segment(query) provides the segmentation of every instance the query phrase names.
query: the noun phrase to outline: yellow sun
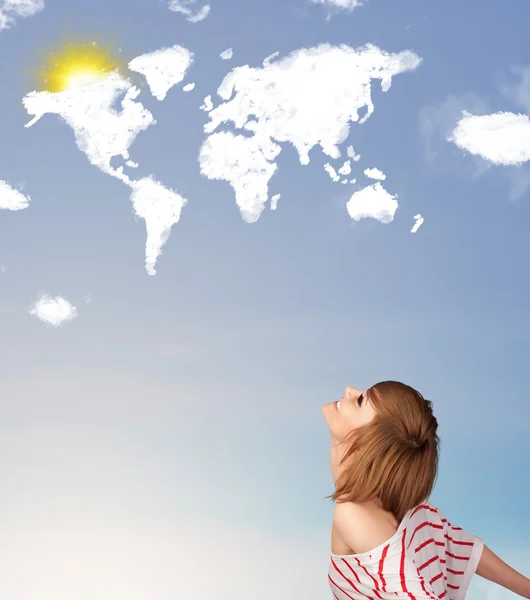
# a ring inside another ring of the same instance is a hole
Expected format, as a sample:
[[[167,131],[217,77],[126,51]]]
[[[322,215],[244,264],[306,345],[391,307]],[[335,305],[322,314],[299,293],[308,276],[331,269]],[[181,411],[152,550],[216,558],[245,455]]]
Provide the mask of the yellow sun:
[[[84,44],[75,44],[69,41],[61,50],[48,56],[47,65],[43,66],[40,75],[44,89],[53,92],[63,91],[70,88],[97,82],[105,78],[112,72],[117,70],[121,63],[107,50],[101,47],[95,42]]]

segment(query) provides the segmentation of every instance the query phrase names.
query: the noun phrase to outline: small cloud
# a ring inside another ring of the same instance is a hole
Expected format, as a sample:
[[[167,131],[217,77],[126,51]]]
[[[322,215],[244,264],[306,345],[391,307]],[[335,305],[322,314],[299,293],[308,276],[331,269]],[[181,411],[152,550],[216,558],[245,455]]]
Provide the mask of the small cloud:
[[[412,229],[411,228],[411,233],[416,233],[416,232],[423,223],[424,222],[424,218],[420,215],[422,214],[418,214],[413,216],[416,221]]]
[[[330,177],[334,182],[338,182],[340,178],[333,166],[329,163],[324,164],[324,168]]]
[[[23,18],[32,16],[44,9],[44,0],[0,0],[0,31],[11,27],[15,22],[17,18]]]
[[[341,168],[338,169],[338,173],[342,175],[349,175],[351,172],[351,162],[350,160],[346,160]]]
[[[213,105],[211,95],[207,95],[209,96],[205,97],[203,105],[200,106],[200,109],[206,112],[208,112],[212,110],[213,109]]]
[[[231,47],[227,49],[220,54],[220,58],[224,60],[228,60],[232,58],[233,56],[233,50]]]
[[[188,84],[184,86],[183,87],[183,91],[186,92],[192,91],[195,87],[195,83],[193,82]]]
[[[59,296],[53,298],[47,294],[41,294],[40,298],[32,308],[30,308],[29,313],[44,322],[56,327],[67,321],[74,319],[77,315],[77,309],[69,302],[65,299]]]
[[[193,54],[185,48],[177,45],[172,47],[160,49],[137,57],[128,63],[129,69],[144,75],[152,93],[158,100],[163,100],[170,89],[183,80],[188,69],[193,61]]]
[[[353,193],[347,204],[347,210],[350,216],[353,220],[358,221],[363,218],[374,218],[382,223],[387,224],[393,221],[394,215],[398,207],[397,195],[392,195],[387,192],[379,182]]]
[[[354,150],[353,146],[349,145],[347,149],[347,153],[348,157],[349,157],[356,162],[360,161],[361,155],[357,155]]]
[[[266,67],[270,66],[272,60],[273,60],[279,55],[279,51],[275,51],[275,52],[267,56],[262,63],[264,67]]]
[[[364,4],[364,0],[309,0],[315,4],[321,4],[334,9],[345,10],[350,12]]]
[[[364,170],[364,174],[369,178],[377,180],[384,180],[386,179],[386,175],[380,170],[376,168],[369,168]]]
[[[187,7],[196,5],[197,0],[169,0],[169,9],[175,12],[183,14],[189,22],[194,23],[199,22],[203,20],[209,15],[210,11],[210,5],[205,5],[196,13]]]
[[[497,165],[519,165],[530,160],[530,120],[527,115],[517,114],[506,112],[500,112],[488,115],[475,115],[465,112],[453,132],[446,138],[462,149],[488,160]]]
[[[271,204],[270,206],[271,210],[276,210],[278,201],[280,199],[281,195],[282,194],[277,194],[271,197]]]
[[[14,211],[26,209],[29,205],[31,198],[23,194],[18,190],[10,186],[7,182],[0,180],[0,209],[5,209]]]
[[[459,96],[449,95],[445,102],[438,105],[426,107],[420,111],[419,126],[425,145],[425,157],[431,168],[446,169],[446,162],[439,159],[445,147],[450,148],[448,142],[452,142],[462,150],[466,150],[470,153],[471,163],[474,169],[473,178],[479,178],[499,165],[503,165],[502,173],[507,178],[510,187],[509,200],[514,201],[523,196],[530,187],[530,168],[524,166],[518,161],[517,154],[520,158],[525,155],[524,141],[526,126],[519,130],[513,140],[506,140],[502,147],[496,149],[491,147],[493,137],[504,137],[502,131],[486,131],[489,117],[494,117],[494,121],[502,128],[515,117],[519,123],[527,123],[527,116],[513,113],[493,113],[489,105],[472,92]],[[521,106],[527,105],[526,89],[528,84],[526,70],[513,68],[512,72],[520,74],[522,78],[520,85],[502,87],[501,91],[505,96]],[[516,162],[510,163],[505,153],[507,148],[511,148],[510,155]],[[481,119],[472,121],[463,121],[466,114]],[[474,129],[479,138],[475,137],[473,142],[469,136]],[[460,129],[456,132],[460,145],[456,143],[455,132],[460,123]],[[458,164],[470,164],[461,160]],[[482,130],[479,135],[477,127]]]

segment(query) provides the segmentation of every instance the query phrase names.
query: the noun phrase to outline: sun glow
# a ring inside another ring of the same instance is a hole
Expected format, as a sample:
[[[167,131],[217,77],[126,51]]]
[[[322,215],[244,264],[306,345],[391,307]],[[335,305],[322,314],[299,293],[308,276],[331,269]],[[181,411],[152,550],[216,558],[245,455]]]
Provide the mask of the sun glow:
[[[61,50],[48,56],[48,64],[42,67],[40,76],[44,89],[51,92],[57,92],[72,88],[90,84],[103,80],[111,73],[117,70],[121,62],[114,58],[109,50],[100,46],[95,42],[87,44],[76,44],[69,42]]]

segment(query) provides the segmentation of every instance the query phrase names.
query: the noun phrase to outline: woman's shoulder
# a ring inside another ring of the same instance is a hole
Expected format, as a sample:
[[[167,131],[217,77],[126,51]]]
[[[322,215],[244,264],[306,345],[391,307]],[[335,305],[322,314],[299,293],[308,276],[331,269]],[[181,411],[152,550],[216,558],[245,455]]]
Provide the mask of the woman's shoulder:
[[[398,529],[399,525],[393,516],[382,509],[375,508],[367,504],[348,502],[335,502],[333,521],[338,535],[345,545],[351,549],[354,554],[360,554],[371,551],[392,538]]]

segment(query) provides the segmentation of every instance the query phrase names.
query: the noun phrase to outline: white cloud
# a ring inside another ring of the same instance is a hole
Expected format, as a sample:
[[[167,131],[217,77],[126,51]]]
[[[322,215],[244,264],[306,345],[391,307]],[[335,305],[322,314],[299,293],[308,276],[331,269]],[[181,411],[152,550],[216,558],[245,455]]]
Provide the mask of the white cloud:
[[[178,45],[161,49],[137,57],[130,61],[128,66],[130,70],[144,75],[152,93],[159,100],[163,100],[170,89],[183,80],[188,69],[191,65],[193,61],[193,54],[185,48]]]
[[[420,215],[422,214],[416,214],[418,215],[414,215],[415,223],[412,229],[411,228],[411,233],[415,233],[423,223],[424,222],[424,218]]]
[[[279,55],[279,51],[275,51],[275,52],[267,56],[262,63],[264,67],[265,67],[269,66],[273,59],[277,57]]]
[[[280,199],[281,195],[282,194],[275,194],[271,199],[271,204],[270,206],[271,210],[276,210],[278,201]]]
[[[361,156],[356,154],[354,150],[353,146],[349,145],[347,149],[347,154],[350,158],[356,162],[357,162],[360,160]]]
[[[196,14],[189,6],[195,6],[197,0],[169,0],[169,10],[183,14],[189,22],[196,23],[205,19],[210,14],[210,5],[204,5]]]
[[[193,82],[188,84],[187,83],[184,87],[183,85],[183,91],[186,92],[192,91],[195,87],[195,83]]]
[[[364,170],[364,174],[369,178],[379,180],[385,180],[386,176],[382,171],[377,168],[369,168]]]
[[[325,171],[327,172],[331,179],[335,182],[339,181],[340,178],[333,166],[329,163],[326,163],[324,166]]]
[[[26,209],[28,207],[31,200],[30,196],[27,196],[18,190],[9,185],[6,181],[0,180],[0,209],[5,209],[14,211]]]
[[[146,226],[146,270],[150,276],[156,274],[155,266],[162,247],[168,239],[172,226],[179,221],[182,208],[188,201],[174,191],[150,177],[131,183],[132,190],[131,199],[136,215],[145,220]]]
[[[275,144],[268,144],[266,156],[259,139],[255,137],[250,138],[224,131],[210,135],[202,145],[200,150],[199,159],[201,167],[201,173],[210,179],[218,179],[227,181],[234,188],[236,201],[244,220],[251,222],[256,221],[256,204],[263,208],[268,198],[268,183],[278,166],[272,161],[280,152],[280,147]]]
[[[530,120],[527,115],[517,114],[506,112],[500,112],[488,115],[475,115],[465,112],[448,139],[460,148],[492,162],[497,165],[519,165],[530,160]]]
[[[341,168],[338,169],[338,173],[342,175],[349,175],[351,172],[351,162],[350,160],[346,160]]]
[[[227,49],[220,54],[221,59],[226,60],[228,60],[232,58],[233,56],[233,50],[231,47]]]
[[[206,112],[208,112],[212,110],[213,109],[213,105],[211,97],[211,95],[209,95],[205,97],[203,105],[200,106],[200,109]]]
[[[310,0],[311,2],[317,4],[321,4],[333,8],[350,11],[350,12],[357,7],[362,6],[365,0]]]
[[[278,143],[289,142],[297,149],[302,166],[309,164],[309,151],[318,144],[325,154],[337,160],[341,154],[338,146],[348,138],[351,122],[364,123],[374,111],[371,95],[371,79],[381,79],[381,89],[385,92],[391,87],[392,77],[400,73],[415,70],[422,60],[410,50],[392,54],[370,45],[355,49],[345,45],[337,46],[323,44],[314,48],[296,50],[284,59],[261,68],[237,67],[226,76],[216,93],[225,101],[209,112],[210,119],[203,129],[210,134],[222,124],[233,122],[236,128],[254,132],[252,136],[237,136],[229,132],[207,136],[200,152],[199,159],[202,174],[212,179],[223,179],[231,183],[236,192],[236,201],[246,222],[255,222],[259,217],[268,198],[268,183],[277,167],[274,161],[281,149]],[[367,111],[360,119],[359,112],[364,107]]]
[[[398,207],[398,202],[394,199],[399,196],[389,194],[379,182],[353,193],[347,204],[347,210],[351,218],[356,221],[368,217],[376,219],[382,223],[387,224],[391,222]]]
[[[0,30],[10,28],[15,22],[17,17],[18,18],[30,17],[43,10],[45,5],[43,0],[0,0]]]
[[[123,166],[115,169],[109,164],[114,156],[121,156],[125,160],[129,159],[129,149],[139,132],[156,123],[151,113],[139,102],[134,101],[141,91],[116,73],[112,73],[105,80],[53,93],[46,91],[34,91],[23,97],[23,103],[27,113],[35,116],[25,127],[33,126],[44,114],[56,114],[61,118],[73,129],[78,148],[87,155],[90,162],[104,172],[120,179],[126,183],[130,183],[128,176],[123,173]],[[119,113],[114,107],[117,99],[124,94]]]
[[[53,298],[47,294],[41,294],[41,296],[34,306],[29,311],[31,315],[35,316],[44,322],[56,327],[67,321],[74,319],[77,315],[77,309],[69,302],[65,299],[59,296]]]
[[[55,93],[46,92],[32,92],[22,99],[28,114],[36,116],[25,127],[31,126],[45,114],[50,113],[57,114],[73,129],[78,148],[85,153],[92,164],[108,174],[118,178],[131,188],[131,199],[136,214],[145,220],[147,236],[146,243],[146,271],[154,276],[156,260],[169,235],[171,226],[179,221],[181,209],[187,201],[177,193],[149,177],[134,182],[123,171],[123,167],[113,168],[111,164],[112,157],[121,156],[128,166],[137,167],[129,158],[129,149],[139,132],[156,123],[151,113],[140,102],[134,101],[141,91],[128,81],[120,77],[118,73],[112,73],[102,81]],[[183,74],[191,57],[184,48],[173,47],[168,54],[166,48],[161,54],[153,53],[139,57],[140,61],[132,65],[147,73],[155,94],[163,94],[169,77],[173,82]],[[114,107],[117,99],[124,94],[119,113]],[[170,62],[169,73],[165,70]]]

